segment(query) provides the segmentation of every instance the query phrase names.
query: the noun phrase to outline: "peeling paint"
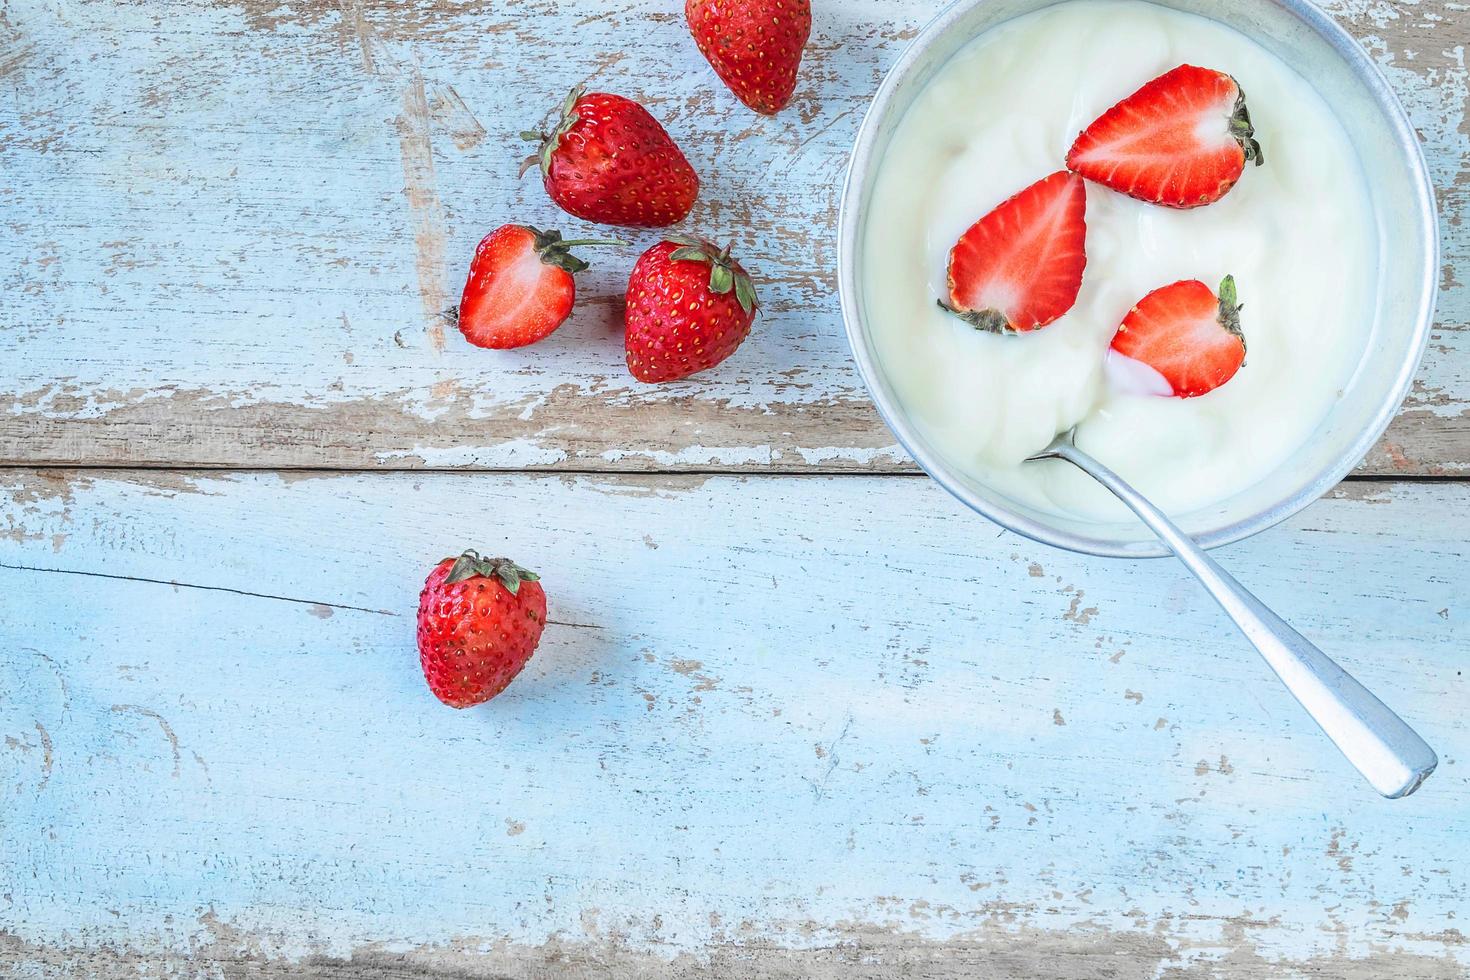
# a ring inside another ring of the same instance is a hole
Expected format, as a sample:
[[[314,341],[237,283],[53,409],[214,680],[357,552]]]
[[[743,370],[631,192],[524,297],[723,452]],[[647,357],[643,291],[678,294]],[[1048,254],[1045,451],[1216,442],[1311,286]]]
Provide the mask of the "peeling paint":
[[[10,411],[0,423],[0,461],[110,464],[395,467],[722,468],[915,472],[872,408],[845,348],[833,286],[836,206],[844,157],[873,86],[932,10],[915,2],[833,16],[814,34],[795,108],[777,124],[752,117],[709,78],[669,13],[641,1],[608,16],[551,21],[576,34],[600,82],[640,88],[707,179],[694,223],[729,235],[760,279],[764,312],[751,339],[724,365],[680,386],[636,387],[622,369],[617,305],[626,281],[626,257],[592,257],[575,316],[552,337],[523,353],[472,351],[441,320],[468,251],[493,222],[550,218],[543,189],[496,164],[515,131],[532,124],[574,78],[536,71],[505,87],[528,52],[556,56],[542,22],[514,8],[319,0],[287,5],[251,1],[171,9],[171,28],[149,47],[130,46],[138,25],[102,5],[63,22],[16,9],[10,15],[25,46],[0,49],[23,129],[0,149],[18,180],[7,239],[23,263],[0,353],[15,368]],[[1385,69],[1423,138],[1443,204],[1446,284],[1433,348],[1403,413],[1360,473],[1433,477],[1470,473],[1470,373],[1470,228],[1460,218],[1470,193],[1470,144],[1461,7],[1437,1],[1336,0],[1328,5]],[[441,406],[428,393],[450,345],[473,367],[461,398]],[[64,256],[95,256],[106,292],[92,305],[66,289]],[[118,347],[78,362],[68,337],[110,337],[113,324],[129,325]],[[353,323],[352,365],[344,372],[338,318]],[[538,463],[496,451],[499,445],[537,446]],[[62,163],[91,159],[85,177]],[[431,464],[420,447],[445,453]]]
[[[151,709],[137,705],[127,704],[114,704],[110,710],[116,714],[132,714],[155,721],[168,743],[172,757],[172,777],[178,778],[181,771],[180,765],[181,761],[179,741],[171,726],[163,716]]]
[[[434,120],[449,136],[459,150],[464,151],[477,147],[484,141],[487,131],[469,108],[453,85],[447,85],[436,91],[430,105]]]
[[[873,410],[846,352],[833,294],[835,204],[845,153],[867,98],[932,4],[821,4],[796,106],[779,120],[755,119],[709,78],[670,7],[640,0],[583,14],[525,5],[219,0],[170,7],[165,31],[147,5],[9,6],[0,17],[0,68],[16,127],[1,137],[7,238],[19,262],[0,351],[13,376],[0,405],[0,461],[108,465],[701,471],[691,476],[435,476],[354,478],[322,473],[214,476],[169,471],[6,473],[0,534],[7,584],[72,611],[71,626],[13,625],[41,602],[13,600],[0,619],[3,735],[31,747],[0,843],[36,876],[0,886],[0,971],[42,976],[202,975],[383,980],[406,976],[1024,976],[1065,970],[1076,978],[1464,977],[1470,953],[1451,914],[1467,906],[1454,780],[1390,812],[1346,794],[1322,803],[1340,768],[1294,716],[1210,695],[1260,681],[1208,610],[1186,605],[1093,648],[1081,588],[1144,616],[1171,581],[1155,566],[1100,566],[1060,552],[1046,563],[1076,586],[1065,613],[1041,565],[1005,564],[1010,545],[955,538],[955,507],[925,483],[712,480],[707,471],[916,473]],[[689,150],[707,185],[693,222],[730,235],[761,277],[765,313],[739,355],[689,384],[641,388],[622,370],[617,309],[627,262],[595,260],[576,316],[545,343],[523,352],[470,351],[442,319],[461,260],[492,221],[553,216],[538,184],[502,175],[502,141],[585,72],[614,90],[641,92]],[[1289,542],[1296,572],[1391,562],[1372,588],[1334,580],[1360,617],[1346,629],[1308,588],[1294,597],[1400,705],[1451,703],[1463,556],[1443,527],[1464,502],[1449,483],[1349,483],[1300,522],[1232,550],[1253,581],[1291,589],[1271,551]],[[1401,416],[1359,473],[1454,478],[1470,474],[1470,256],[1463,4],[1328,0],[1386,71],[1423,137],[1444,208],[1445,295],[1429,358]],[[403,617],[291,612],[247,589],[323,581],[374,606],[398,603],[428,555],[492,501],[539,531],[526,542],[552,560],[562,615],[518,685],[484,712],[454,713],[424,702]],[[155,629],[145,672],[99,605],[142,589],[177,615],[207,601],[231,613],[178,637]],[[299,507],[360,532],[301,567],[283,561],[299,544]],[[523,73],[511,99],[502,83],[532,52],[557,65],[548,17],[589,54],[570,74]],[[329,673],[335,698],[308,709],[267,658]],[[139,580],[34,583],[59,548],[74,569],[110,568]],[[616,575],[636,557],[680,608],[677,621]],[[458,793],[494,804],[462,835],[438,806]],[[1384,669],[1382,642],[1408,637],[1432,672]],[[181,778],[178,741],[155,707],[178,724],[206,781]],[[249,525],[252,540],[224,559],[198,543]],[[230,711],[266,719],[250,745],[231,739]],[[1460,716],[1435,710],[1436,738],[1463,739]],[[783,518],[794,498],[822,517],[819,530]],[[74,265],[91,260],[99,289],[78,292]],[[898,489],[906,496],[902,529],[884,514]],[[697,630],[708,621],[739,621],[737,636]],[[75,337],[96,338],[96,355],[78,359]],[[638,683],[618,658],[640,648]],[[1034,644],[1028,601],[1050,634]],[[336,748],[320,767],[300,746]],[[89,851],[83,818],[110,850]],[[435,504],[402,521],[403,500]],[[442,384],[452,345],[459,385]],[[272,637],[246,658],[238,639]],[[204,581],[242,592],[189,592]]]
[[[398,132],[404,184],[404,195],[413,218],[415,247],[417,251],[415,265],[423,314],[431,347],[442,351],[445,342],[443,321],[440,316],[448,302],[445,280],[446,237],[444,209],[438,194],[431,139],[430,116],[423,76],[415,64],[406,78],[402,95],[402,110],[395,123]]]

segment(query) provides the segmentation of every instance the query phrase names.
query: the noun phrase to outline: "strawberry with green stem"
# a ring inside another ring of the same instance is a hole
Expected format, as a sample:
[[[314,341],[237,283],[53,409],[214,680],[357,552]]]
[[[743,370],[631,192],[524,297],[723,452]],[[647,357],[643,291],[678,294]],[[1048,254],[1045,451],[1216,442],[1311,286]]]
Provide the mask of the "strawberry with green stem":
[[[575,275],[588,267],[587,263],[570,252],[573,247],[629,244],[615,239],[589,239],[563,240],[559,232],[539,230],[531,226],[507,224],[490,233],[480,243],[473,257],[458,309],[458,328],[470,343],[480,347],[496,349],[516,348],[534,343],[551,334],[570,315],[575,299]]]
[[[1112,340],[1109,353],[1131,358],[1156,372],[1168,389],[1159,393],[1184,398],[1205,395],[1231,380],[1245,363],[1246,345],[1240,322],[1240,305],[1234,276],[1225,276],[1217,294],[1199,280],[1180,281],[1152,291],[1130,310]]]
[[[1143,201],[1173,208],[1189,209],[1217,202],[1239,182],[1248,162],[1260,167],[1265,162],[1243,91],[1235,78],[1218,70],[1182,65],[1153,80],[1105,112],[1078,136],[1067,157],[1067,168],[1090,180]]]
[[[1086,191],[1082,179],[1063,170],[1025,188],[983,216],[962,235],[950,252],[948,264],[948,301],[939,305],[982,331],[1010,334],[1039,330],[1062,316],[1076,304],[1086,264]]]
[[[417,643],[425,679],[433,694],[446,705],[460,709],[482,703],[501,693],[521,671],[537,648],[546,620],[546,598],[538,575],[505,558],[486,559],[469,549],[456,558],[444,558],[430,573],[421,592],[417,621]]]
[[[538,165],[548,194],[560,208],[589,222],[632,227],[663,227],[686,218],[699,192],[698,176],[668,133],[642,105],[621,96],[605,93],[587,93],[578,85],[563,102],[558,121],[550,133],[522,132],[522,138],[541,143],[537,153],[526,159],[521,174]]]
[[[715,366],[730,356],[749,335],[758,305],[755,288],[746,270],[731,255],[729,246],[722,249],[698,238],[673,238],[653,246],[640,257],[630,277],[626,297],[625,330],[626,361],[631,374],[641,382],[675,381]]]

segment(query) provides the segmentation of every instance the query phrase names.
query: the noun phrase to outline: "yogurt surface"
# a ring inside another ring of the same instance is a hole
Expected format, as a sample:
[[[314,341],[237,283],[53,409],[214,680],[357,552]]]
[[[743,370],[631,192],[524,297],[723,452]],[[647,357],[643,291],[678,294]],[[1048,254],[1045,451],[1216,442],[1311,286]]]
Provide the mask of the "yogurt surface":
[[[1348,384],[1367,347],[1376,274],[1377,237],[1366,183],[1348,137],[1328,105],[1303,78],[1256,43],[1222,24],[1137,0],[1072,0],[1002,24],[971,42],[940,70],[901,120],[876,175],[862,248],[868,318],[879,361],[907,412],[929,443],[954,465],[1019,503],[1085,520],[1116,521],[1127,513],[1107,492],[1067,464],[1021,464],[1060,432],[1079,424],[1078,443],[1171,513],[1181,514],[1219,502],[1259,482],[1307,440]],[[942,310],[948,251],[971,224],[1020,189],[1060,169],[1076,135],[1104,111],[1158,75],[1186,62],[1230,73],[1244,90],[1266,163],[1248,170],[1222,201],[1186,212],[1146,204],[1096,185],[1087,185],[1087,270],[1075,308],[1042,330],[1014,337],[984,333]],[[1127,311],[1151,290],[1182,279],[1200,279],[1215,289],[1228,273],[1238,281],[1247,362],[1228,384],[1197,398],[1159,397],[1157,377],[1145,365],[1108,363],[1108,345]]]

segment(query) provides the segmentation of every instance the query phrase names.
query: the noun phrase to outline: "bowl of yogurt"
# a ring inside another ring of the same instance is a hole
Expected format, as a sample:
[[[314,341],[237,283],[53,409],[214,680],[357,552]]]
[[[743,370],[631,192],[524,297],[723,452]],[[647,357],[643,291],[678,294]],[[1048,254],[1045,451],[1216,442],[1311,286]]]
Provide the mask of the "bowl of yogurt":
[[[914,459],[962,502],[1009,529],[1052,545],[1101,556],[1154,557],[1168,552],[1102,488],[1064,462],[1023,462],[1060,432],[1076,426],[1078,445],[1148,495],[1206,548],[1236,541],[1277,523],[1318,498],[1345,476],[1377,441],[1407,393],[1432,327],[1439,263],[1434,193],[1416,137],[1395,95],[1356,42],[1314,5],[1292,0],[959,0],[916,37],[883,82],[858,133],[841,206],[839,291],[851,349],[880,412]],[[1182,210],[1160,207],[1090,183],[1086,191],[1086,272],[1074,306],[1042,329],[1013,336],[980,330],[945,309],[948,253],[968,227],[1019,189],[1060,168],[1079,131],[1149,80],[1184,64],[1209,66],[1238,80],[1266,160],[1211,206]],[[1218,284],[1228,275],[1238,284],[1247,360],[1230,382],[1200,397],[1166,397],[1152,381],[1106,356],[1115,331],[1136,300],[1161,284],[1192,278]]]

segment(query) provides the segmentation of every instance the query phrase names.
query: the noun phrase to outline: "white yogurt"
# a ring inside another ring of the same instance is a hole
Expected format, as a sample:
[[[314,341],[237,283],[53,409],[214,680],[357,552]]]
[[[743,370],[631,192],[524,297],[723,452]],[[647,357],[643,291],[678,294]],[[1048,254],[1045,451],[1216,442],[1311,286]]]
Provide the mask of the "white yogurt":
[[[931,444],[956,466],[1021,503],[1087,520],[1118,520],[1125,512],[1105,491],[1067,465],[1021,465],[1059,432],[1080,423],[1078,443],[1170,512],[1183,513],[1221,501],[1257,483],[1305,442],[1346,386],[1367,345],[1377,246],[1367,187],[1346,133],[1322,97],[1290,67],[1241,34],[1210,20],[1134,0],[1073,0],[1005,23],[974,40],[940,71],[903,118],[877,173],[863,248],[868,307],[877,353],[908,414]],[[1235,188],[1216,204],[1185,212],[1149,205],[1089,183],[1086,275],[1076,307],[1038,332],[1013,337],[983,333],[942,310],[948,251],[966,228],[1010,195],[1060,168],[1076,134],[1109,107],[1158,75],[1185,62],[1233,74],[1246,95],[1267,164],[1249,168]],[[1201,398],[1159,397],[1160,377],[1144,364],[1106,356],[1113,333],[1131,306],[1155,288],[1182,279],[1199,279],[1215,288],[1228,273],[1238,280],[1247,363],[1229,383]]]

